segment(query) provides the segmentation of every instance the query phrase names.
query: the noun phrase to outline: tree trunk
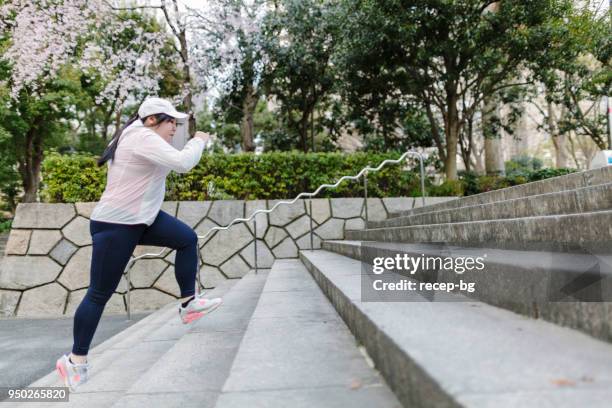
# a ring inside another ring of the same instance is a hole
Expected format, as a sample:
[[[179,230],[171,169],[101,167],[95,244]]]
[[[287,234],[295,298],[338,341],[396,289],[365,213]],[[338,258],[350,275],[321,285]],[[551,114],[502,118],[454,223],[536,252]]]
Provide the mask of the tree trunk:
[[[473,118],[471,117],[467,119],[467,128],[465,125],[460,135],[459,142],[461,153],[462,159],[464,163],[465,169],[468,172],[472,170],[473,157],[473,149],[474,145],[473,140]]]
[[[437,122],[431,107],[431,104],[427,103],[426,102],[425,107],[426,111],[432,133],[440,159],[444,162],[446,162],[446,152],[445,147],[440,134],[440,130]]]
[[[482,124],[484,143],[485,167],[485,171],[487,175],[505,175],[505,165],[503,155],[503,149],[501,133],[501,129],[499,122],[498,98],[491,96],[485,96],[483,99]],[[500,2],[494,2],[487,7],[485,12],[497,13],[499,10]]]
[[[104,129],[103,132],[103,138],[106,142],[108,140],[113,136],[108,134],[108,130],[111,124],[113,119],[113,115],[115,114],[115,109],[117,106],[117,100],[119,97],[119,90],[115,91],[115,96],[109,109],[104,115],[103,124]],[[115,131],[118,129],[116,127]]]
[[[457,180],[457,149],[460,126],[458,114],[456,97],[452,96],[447,100],[449,101],[445,128],[446,142],[446,151],[445,168],[446,180]]]
[[[502,144],[502,140],[500,136],[496,138],[484,138],[485,156],[485,171],[487,175],[498,175],[502,176],[505,175],[505,164],[503,159]]]
[[[309,112],[305,110],[305,111],[302,112],[302,116],[299,123],[300,138],[303,152],[306,153],[308,152],[308,122]]]
[[[557,168],[562,168],[567,167],[568,163],[568,157],[567,138],[565,134],[560,134],[555,117],[554,108],[552,103],[548,101],[547,106],[548,114],[547,116],[548,126],[552,140],[555,151],[555,156],[556,160],[555,163]]]
[[[505,167],[503,158],[503,154],[501,132],[499,121],[498,103],[497,98],[489,96],[483,98],[482,125],[485,150],[485,170],[487,175],[505,175]]]
[[[115,112],[115,132],[116,132],[121,128],[122,110],[123,109],[120,109]]]
[[[37,201],[37,195],[40,182],[40,170],[43,157],[42,138],[37,130],[37,126],[33,126],[26,135],[26,145],[23,159],[19,162],[19,171],[21,172],[24,194],[22,201],[28,203]]]
[[[251,152],[255,150],[255,147],[253,141],[254,126],[253,121],[254,113],[258,99],[253,86],[248,84],[245,100],[243,101],[241,126],[242,146],[242,150],[245,152]]]
[[[557,134],[553,139],[553,144],[555,148],[556,158],[556,168],[563,168],[568,167],[568,159],[567,136],[563,134]]]
[[[195,114],[193,111],[193,99],[191,85],[191,76],[189,66],[189,58],[187,45],[186,32],[184,28],[178,34],[179,39],[181,56],[183,61],[183,71],[184,79],[187,89],[183,102],[184,107],[187,113],[190,114],[188,121],[188,130],[190,137],[194,135],[196,130],[196,125]]]

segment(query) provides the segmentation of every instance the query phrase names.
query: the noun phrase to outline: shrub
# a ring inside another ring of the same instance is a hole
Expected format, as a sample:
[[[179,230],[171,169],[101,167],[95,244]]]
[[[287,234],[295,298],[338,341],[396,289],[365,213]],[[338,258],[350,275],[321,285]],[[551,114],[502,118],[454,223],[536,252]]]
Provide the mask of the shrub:
[[[271,199],[293,198],[302,192],[313,192],[322,184],[333,184],[342,176],[355,175],[367,165],[376,166],[386,159],[396,159],[400,153],[316,153],[274,152],[260,155],[246,154],[212,154],[203,156],[199,164],[187,174],[171,173],[167,181],[166,200]],[[106,185],[106,166],[99,168],[93,156],[86,154],[61,155],[52,151],[45,159],[42,167],[43,179],[41,197],[46,202],[98,201]],[[455,196],[470,195],[570,173],[572,169],[540,169],[526,174],[515,174],[507,177],[495,176],[480,176],[470,172],[461,172],[459,180],[445,182],[440,185],[433,185],[430,178],[426,179],[427,196]],[[403,170],[401,165],[389,165],[378,172],[368,175],[368,193],[370,197],[420,196],[420,178],[418,172],[418,163],[412,163],[410,170]],[[344,181],[338,188],[322,190],[318,197],[363,197],[363,181]]]
[[[540,159],[526,155],[521,155],[513,157],[511,160],[505,162],[506,176],[510,177],[519,176],[525,176],[529,174],[542,168],[543,163]]]
[[[442,197],[447,196],[461,196],[465,195],[465,190],[466,186],[463,180],[446,180],[441,184],[437,186],[431,186],[428,190],[429,196],[438,196]]]
[[[401,154],[393,153],[358,153],[352,154],[330,153],[316,153],[306,154],[290,153],[268,153],[257,156],[252,154],[213,154],[203,156],[199,164],[187,174],[171,173],[167,181],[166,200],[208,200],[234,198],[239,199],[271,199],[292,198],[304,191],[312,192],[323,183],[333,184],[343,175],[354,175],[367,165],[377,165],[387,159],[396,159]],[[94,157],[86,154],[61,155],[53,152],[48,154],[43,164],[43,184],[41,196],[47,202],[99,201],[106,182],[106,167],[98,168]],[[420,181],[418,173],[403,170],[401,165],[389,165],[379,172],[368,174],[368,196],[373,197],[400,196],[420,196]],[[317,197],[354,197],[363,195],[363,181],[349,181],[342,182],[336,189],[323,190]]]
[[[12,219],[8,219],[0,218],[0,233],[3,233],[11,231]]]
[[[53,151],[47,154],[42,164],[42,181],[41,198],[43,201],[52,203],[59,202],[71,203],[69,202],[97,201],[101,196],[106,183],[106,166],[98,167],[95,158],[88,154],[78,154],[62,155]]]
[[[528,175],[528,180],[529,182],[541,180],[549,178],[556,177],[572,173],[576,171],[575,169],[563,168],[543,168],[545,169],[540,169],[533,172]]]

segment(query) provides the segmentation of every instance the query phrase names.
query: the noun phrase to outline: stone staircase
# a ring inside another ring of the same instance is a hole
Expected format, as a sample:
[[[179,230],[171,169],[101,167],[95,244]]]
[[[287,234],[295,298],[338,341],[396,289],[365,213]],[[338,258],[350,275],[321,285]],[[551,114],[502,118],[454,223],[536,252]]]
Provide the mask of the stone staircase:
[[[223,296],[224,302],[218,311],[186,327],[180,322],[175,304],[166,306],[91,351],[91,380],[69,396],[68,407],[244,407],[298,406],[363,407],[402,407],[378,372],[372,366],[364,351],[357,346],[351,333],[300,260],[276,260],[271,270],[252,271],[239,280],[230,280],[209,292],[208,296]],[[29,386],[63,386],[56,373],[52,372]],[[2,406],[29,407],[57,406],[56,403],[4,402]]]
[[[550,302],[551,284],[560,276],[563,283],[581,276],[597,261],[604,289],[610,289],[612,228],[612,166],[398,212],[387,220],[369,222],[365,230],[347,231],[344,241],[323,241],[321,250],[302,250],[297,259],[275,261],[271,270],[250,271],[244,278],[219,285],[210,295],[225,297],[221,309],[186,328],[179,322],[174,304],[166,306],[91,351],[92,370],[91,381],[69,397],[71,406],[108,407],[411,407],[610,407],[612,390],[612,303],[575,301]],[[468,297],[452,294],[435,303],[415,292],[404,302],[373,302],[362,299],[363,261],[376,256],[391,256],[399,251],[414,255],[464,257],[487,253],[485,272],[467,275],[439,272],[437,281],[452,282],[470,277],[478,289]],[[54,371],[31,386],[61,386]],[[15,407],[40,406],[47,404],[21,403]]]

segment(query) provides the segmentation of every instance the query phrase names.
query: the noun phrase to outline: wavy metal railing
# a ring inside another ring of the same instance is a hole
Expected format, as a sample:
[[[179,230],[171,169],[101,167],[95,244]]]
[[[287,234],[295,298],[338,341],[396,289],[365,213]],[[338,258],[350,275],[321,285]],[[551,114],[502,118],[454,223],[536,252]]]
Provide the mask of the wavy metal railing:
[[[328,188],[337,188],[343,181],[350,180],[357,180],[363,176],[364,178],[364,204],[366,223],[367,227],[368,216],[367,203],[367,174],[370,172],[375,172],[379,171],[388,164],[397,164],[402,162],[410,156],[416,156],[419,160],[422,201],[423,207],[425,204],[425,185],[424,162],[422,154],[415,151],[408,151],[395,160],[391,159],[385,160],[376,167],[365,166],[357,175],[351,176],[343,176],[335,184],[321,184],[313,193],[303,192],[297,195],[293,200],[287,201],[279,201],[270,209],[261,209],[254,212],[247,218],[236,218],[227,225],[222,227],[222,226],[213,227],[203,235],[198,235],[199,240],[205,239],[211,234],[216,231],[227,230],[237,223],[254,221],[254,232],[255,236],[254,245],[254,261],[255,269],[257,272],[257,230],[255,217],[259,214],[267,214],[273,212],[279,205],[290,205],[305,197],[312,198],[321,192],[321,190]],[[163,258],[168,247],[156,254],[150,253],[144,254],[130,259],[126,268],[128,277],[127,286],[127,318],[131,321],[131,301],[130,297],[131,269],[137,260],[144,258]],[[204,289],[201,280],[201,267],[198,267],[198,285],[200,292]],[[310,216],[310,233],[311,249],[314,247],[313,242],[313,233],[312,216]],[[200,250],[198,250],[200,261],[204,264],[202,255]],[[310,215],[312,215],[312,202],[310,202]],[[167,253],[172,252],[171,248]]]

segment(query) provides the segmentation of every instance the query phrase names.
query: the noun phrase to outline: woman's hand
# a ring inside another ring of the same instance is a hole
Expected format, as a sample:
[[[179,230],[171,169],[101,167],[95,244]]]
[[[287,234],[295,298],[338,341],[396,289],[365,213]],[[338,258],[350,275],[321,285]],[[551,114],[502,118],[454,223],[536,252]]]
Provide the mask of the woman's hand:
[[[194,138],[199,138],[205,142],[207,145],[208,143],[208,142],[211,138],[211,134],[200,131],[197,131],[194,136]]]

